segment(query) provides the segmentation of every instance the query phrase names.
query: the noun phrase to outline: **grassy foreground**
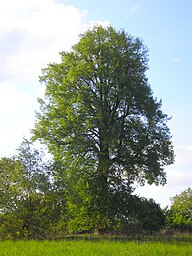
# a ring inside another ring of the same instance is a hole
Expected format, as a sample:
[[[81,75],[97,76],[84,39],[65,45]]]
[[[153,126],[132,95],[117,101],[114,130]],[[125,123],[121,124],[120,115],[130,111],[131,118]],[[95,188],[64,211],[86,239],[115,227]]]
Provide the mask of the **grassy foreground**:
[[[4,241],[0,243],[0,256],[45,256],[62,256],[60,255],[69,256],[150,256],[148,255],[157,256],[192,256],[192,244],[188,243],[177,243],[155,242],[130,242],[96,241],[14,241]]]

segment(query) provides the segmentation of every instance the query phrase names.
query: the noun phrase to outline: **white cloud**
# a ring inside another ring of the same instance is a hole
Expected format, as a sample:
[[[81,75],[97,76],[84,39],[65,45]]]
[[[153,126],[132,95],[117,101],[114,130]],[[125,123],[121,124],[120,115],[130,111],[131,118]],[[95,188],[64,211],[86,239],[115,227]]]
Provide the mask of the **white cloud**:
[[[4,51],[0,53],[5,57],[3,61],[5,66],[6,72],[18,77],[20,75],[22,77],[33,74],[38,75],[42,66],[46,65],[47,62],[57,60],[59,51],[67,49],[77,40],[78,34],[90,25],[83,21],[86,15],[86,11],[80,11],[76,8],[72,6],[66,6],[47,0],[42,1],[21,1],[17,1],[17,5],[13,5],[10,9],[6,8],[8,4],[2,6],[3,12],[4,15],[0,16],[0,28],[1,39],[4,43]],[[8,0],[11,6],[12,1]]]
[[[178,170],[185,173],[190,174],[192,169],[192,145],[177,145],[179,146],[175,146],[174,150],[175,152],[175,161],[174,165],[170,166],[169,169],[171,171],[176,170],[176,171]]]
[[[87,21],[86,18],[87,12],[84,10],[82,11],[71,5],[67,6],[56,1],[50,0],[33,1],[29,0],[27,1],[21,0],[13,2],[12,0],[8,0],[1,4],[0,19],[0,37],[1,41],[0,45],[2,50],[0,52],[0,63],[2,67],[0,71],[18,78],[20,76],[22,79],[30,76],[38,77],[40,73],[41,68],[50,62],[59,60],[59,52],[63,50],[69,50],[72,44],[74,44],[78,39],[78,35],[84,31],[89,27],[96,23],[101,24],[110,24],[106,21]]]
[[[179,170],[171,170],[167,171],[167,178],[168,182],[167,185],[173,187],[186,187],[191,186],[192,182],[192,174],[189,174],[183,171],[183,172]]]
[[[32,99],[28,93],[24,91],[19,90],[15,90],[9,83],[5,82],[4,83],[0,83],[0,116],[3,117],[7,118],[12,115],[16,115],[20,113],[23,110],[29,107],[32,107],[32,103],[33,103]]]
[[[71,5],[67,6],[56,0],[19,0],[15,1],[11,0],[0,0],[1,7],[0,10],[0,117],[1,121],[0,134],[0,155],[9,154],[15,147],[32,127],[34,120],[34,111],[37,105],[36,100],[40,93],[42,96],[43,87],[39,85],[38,78],[41,72],[41,68],[45,67],[49,62],[59,61],[59,52],[65,50],[69,50],[71,46],[78,40],[78,35],[96,23],[106,25],[110,24],[106,21],[91,21],[87,20],[87,12],[84,10],[80,10]]]
[[[14,150],[19,146],[22,137],[28,133],[34,119],[33,117],[34,113],[33,107],[34,103],[33,99],[30,94],[25,91],[18,89],[16,89],[7,82],[3,82],[5,83],[0,83],[0,116],[1,120],[0,133],[0,157],[7,155],[13,154]]]

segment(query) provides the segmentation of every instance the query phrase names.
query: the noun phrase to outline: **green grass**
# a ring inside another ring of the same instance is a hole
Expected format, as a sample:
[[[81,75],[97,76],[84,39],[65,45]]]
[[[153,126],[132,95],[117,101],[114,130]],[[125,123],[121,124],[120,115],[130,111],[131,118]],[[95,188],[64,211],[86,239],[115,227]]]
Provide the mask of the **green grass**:
[[[14,241],[6,241],[0,242],[0,256],[45,256],[62,256],[60,255],[69,256],[157,256],[192,256],[192,244],[188,243],[183,243],[149,242],[122,242],[108,241],[102,240],[104,241]]]

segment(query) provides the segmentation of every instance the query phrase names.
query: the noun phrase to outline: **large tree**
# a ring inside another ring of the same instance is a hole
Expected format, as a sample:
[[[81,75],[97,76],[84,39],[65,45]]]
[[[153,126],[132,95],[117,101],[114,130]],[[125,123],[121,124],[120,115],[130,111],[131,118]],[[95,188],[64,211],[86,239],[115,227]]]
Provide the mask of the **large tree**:
[[[163,167],[173,163],[173,150],[170,132],[166,124],[169,119],[161,110],[161,102],[154,97],[146,76],[146,72],[148,68],[148,51],[140,39],[133,37],[122,30],[117,32],[112,26],[105,28],[97,26],[81,35],[79,42],[73,46],[70,52],[61,52],[61,62],[49,64],[44,70],[40,80],[46,84],[45,99],[39,99],[40,107],[35,127],[33,131],[34,137],[47,144],[50,151],[57,160],[61,161],[66,170],[64,174],[66,188],[71,199],[73,194],[75,201],[87,203],[85,198],[89,198],[85,216],[94,216],[100,226],[107,226],[111,213],[114,217],[125,203],[131,191],[130,187],[135,181],[159,184],[165,184],[166,176]],[[73,201],[69,200],[70,210]],[[77,200],[77,196],[75,191],[82,200]],[[82,186],[84,192],[81,194]],[[113,214],[112,208],[116,210]],[[91,200],[89,195],[93,195]],[[94,210],[89,211],[89,207]]]

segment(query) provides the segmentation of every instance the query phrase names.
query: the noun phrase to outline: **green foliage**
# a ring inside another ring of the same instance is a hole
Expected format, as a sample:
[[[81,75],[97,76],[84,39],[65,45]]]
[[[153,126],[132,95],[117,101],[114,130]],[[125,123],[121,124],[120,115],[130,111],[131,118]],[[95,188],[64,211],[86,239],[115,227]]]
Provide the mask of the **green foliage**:
[[[134,38],[123,31],[117,31],[111,27],[105,28],[97,26],[82,35],[78,43],[72,47],[71,52],[61,52],[61,62],[48,65],[44,70],[40,80],[46,84],[45,99],[39,99],[40,107],[35,127],[33,131],[34,137],[47,145],[55,160],[60,162],[64,171],[56,175],[65,181],[67,208],[73,224],[77,221],[77,226],[84,226],[85,221],[89,227],[90,217],[96,229],[107,229],[115,221],[116,215],[121,214],[122,207],[127,196],[127,191],[132,192],[131,186],[134,182],[164,184],[166,181],[165,177],[164,166],[173,163],[173,151],[170,132],[166,124],[168,117],[161,111],[161,103],[154,97],[150,86],[147,80],[145,73],[148,68],[148,59],[147,50],[140,39]],[[113,200],[118,197],[117,203]]]
[[[155,203],[156,202],[152,199],[146,200],[148,199],[142,198],[140,198],[137,204],[137,213],[135,213],[142,226],[143,229],[150,232],[157,231],[159,231],[164,226],[165,222],[165,215],[159,204]]]
[[[172,203],[171,207],[167,212],[167,223],[169,227],[177,229],[181,231],[192,231],[192,189],[190,188],[189,188],[179,194],[173,197],[172,199]]]
[[[19,160],[6,158],[5,157],[1,159],[0,160],[0,208],[5,214],[10,208],[14,210],[18,200],[18,196],[17,195],[23,192],[21,184],[22,184],[22,177],[24,174],[24,170],[22,165]]]
[[[52,185],[49,179],[51,167],[50,163],[43,162],[43,153],[33,148],[31,143],[24,139],[18,151],[18,155],[12,158],[4,158],[0,159],[0,190],[1,196],[0,207],[1,211],[0,216],[0,233],[1,238],[36,238],[43,237],[45,232],[50,226],[58,220],[59,213],[59,209],[57,201],[57,196],[54,192]]]
[[[117,223],[115,230],[132,235],[140,234],[145,233],[151,233],[160,231],[160,229],[164,227],[165,221],[165,216],[164,212],[159,205],[159,204],[154,203],[156,202],[152,199],[148,199],[134,195],[133,196],[129,196],[129,205],[125,208],[127,208],[127,212],[123,215],[119,216],[119,218],[116,223]]]

